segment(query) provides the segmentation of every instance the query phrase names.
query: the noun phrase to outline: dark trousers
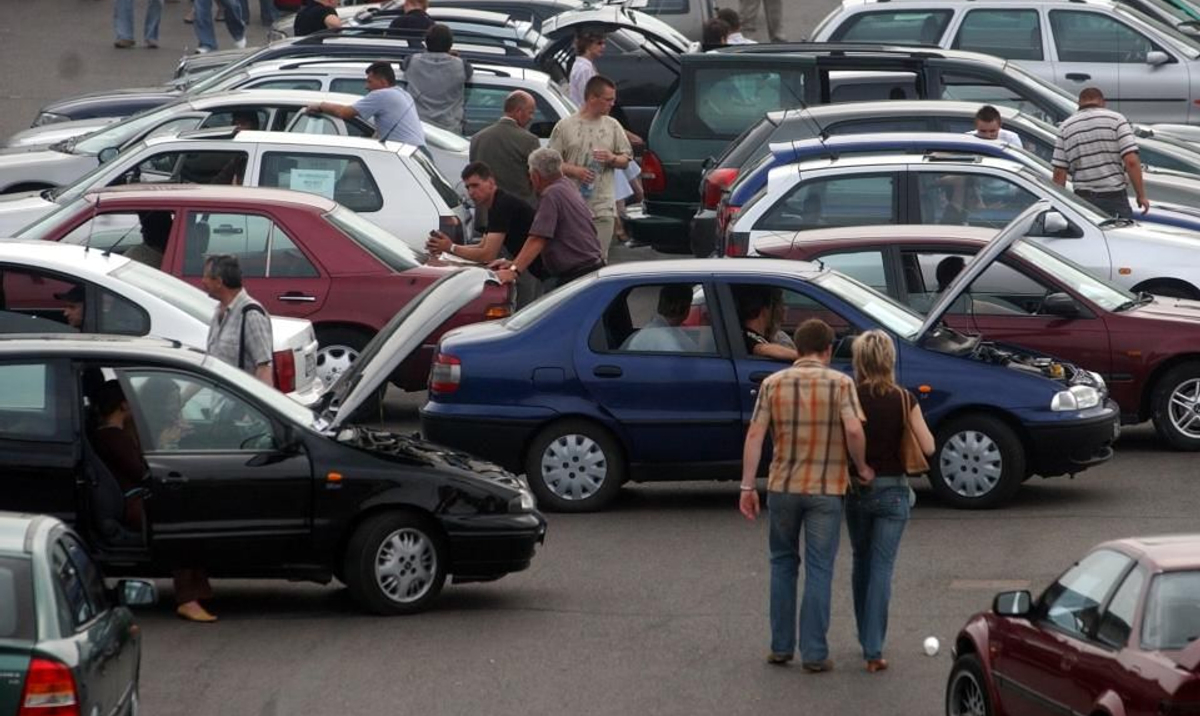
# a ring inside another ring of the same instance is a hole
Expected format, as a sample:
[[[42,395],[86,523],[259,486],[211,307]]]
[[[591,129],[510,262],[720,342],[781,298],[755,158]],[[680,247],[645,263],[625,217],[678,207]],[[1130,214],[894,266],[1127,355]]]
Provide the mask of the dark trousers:
[[[1108,192],[1096,192],[1088,190],[1076,189],[1075,194],[1089,202],[1107,216],[1131,219],[1133,216],[1128,195],[1124,190]]]
[[[554,289],[564,286],[574,280],[604,267],[605,263],[602,261],[592,264],[588,264],[568,270],[558,275],[549,277],[543,281],[543,291],[548,292]]]
[[[205,570],[201,569],[190,568],[173,570],[172,574],[174,586],[176,603],[180,605],[203,599],[211,599],[213,595],[212,589]]]

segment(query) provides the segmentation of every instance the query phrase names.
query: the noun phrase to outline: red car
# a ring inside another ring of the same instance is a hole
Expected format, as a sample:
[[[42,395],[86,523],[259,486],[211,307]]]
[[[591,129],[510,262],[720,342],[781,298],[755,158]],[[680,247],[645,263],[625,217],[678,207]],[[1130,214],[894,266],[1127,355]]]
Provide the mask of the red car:
[[[384,230],[333,201],[312,194],[273,189],[234,186],[157,184],[115,187],[88,194],[21,231],[19,238],[64,241],[122,253],[143,242],[143,219],[151,212],[169,212],[170,221],[146,221],[149,226],[170,224],[161,269],[199,287],[204,257],[221,252],[239,256],[247,289],[271,314],[310,319],[319,344],[318,375],[328,385],[355,359],[366,344],[400,309],[453,267],[433,263]],[[429,342],[400,366],[392,381],[405,390],[424,390],[435,343],[443,332],[460,325],[509,316],[512,309],[511,288],[497,284],[487,286],[483,294],[428,338]]]
[[[999,593],[990,611],[973,616],[955,639],[954,662],[946,690],[946,716],[1042,716],[1050,714],[1078,714],[1082,716],[1180,716],[1200,714],[1200,534],[1118,540],[1099,544],[1048,587],[1035,603],[1028,591]]]
[[[1138,423],[1152,418],[1160,435],[1176,449],[1200,450],[1200,301],[1135,295],[1093,277],[1074,264],[1030,241],[1017,240],[990,265],[983,267],[967,291],[947,312],[945,322],[956,329],[1065,359],[1102,375],[1113,398],[1121,408],[1123,423]],[[822,229],[785,234],[759,252],[765,256],[803,260],[817,260],[867,284],[924,314],[947,284],[996,233],[992,229],[942,225],[891,225]]]

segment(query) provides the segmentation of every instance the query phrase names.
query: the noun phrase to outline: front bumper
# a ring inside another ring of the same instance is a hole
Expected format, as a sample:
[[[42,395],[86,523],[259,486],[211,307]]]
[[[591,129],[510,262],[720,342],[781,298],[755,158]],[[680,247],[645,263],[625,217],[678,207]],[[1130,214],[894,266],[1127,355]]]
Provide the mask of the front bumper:
[[[538,512],[513,514],[461,517],[443,517],[443,525],[447,532],[451,557],[450,571],[456,582],[473,581],[488,581],[529,567],[539,545],[544,542],[547,525],[545,518]]]
[[[1120,433],[1120,412],[1113,400],[1109,402],[1099,415],[1057,424],[1028,426],[1030,441],[1028,472],[1046,477],[1077,473],[1110,460],[1113,455],[1113,444]]]

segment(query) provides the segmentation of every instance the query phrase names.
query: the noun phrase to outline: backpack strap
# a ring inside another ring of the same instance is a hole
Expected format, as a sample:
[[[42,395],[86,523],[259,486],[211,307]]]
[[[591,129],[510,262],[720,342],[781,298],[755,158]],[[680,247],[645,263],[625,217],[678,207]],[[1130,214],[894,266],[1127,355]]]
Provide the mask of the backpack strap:
[[[249,313],[254,312],[261,313],[265,318],[267,315],[265,309],[260,305],[255,303],[251,303],[243,307],[241,314],[241,320],[239,338],[238,365],[238,370],[244,370],[245,344],[244,346],[246,318]]]

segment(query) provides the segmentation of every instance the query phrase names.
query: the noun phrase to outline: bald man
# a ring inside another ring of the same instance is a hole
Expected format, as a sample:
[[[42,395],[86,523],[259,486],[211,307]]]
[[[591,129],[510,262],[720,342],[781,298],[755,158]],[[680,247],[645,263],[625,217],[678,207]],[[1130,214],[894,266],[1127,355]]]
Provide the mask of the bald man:
[[[498,121],[475,134],[470,141],[469,158],[471,162],[483,162],[491,169],[497,185],[506,192],[523,200],[533,206],[537,206],[537,197],[530,183],[527,161],[530,154],[540,147],[540,142],[527,128],[534,116],[537,108],[535,99],[529,93],[518,90],[509,94],[503,106],[504,114]]]

